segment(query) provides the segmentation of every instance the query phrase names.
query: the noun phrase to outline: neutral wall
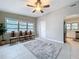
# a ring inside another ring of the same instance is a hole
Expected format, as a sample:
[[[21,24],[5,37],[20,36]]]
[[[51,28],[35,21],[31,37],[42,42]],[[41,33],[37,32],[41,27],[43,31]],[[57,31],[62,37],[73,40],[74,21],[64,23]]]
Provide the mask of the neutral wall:
[[[37,35],[37,28],[36,24],[37,25],[36,21],[37,23],[37,18],[33,17],[32,17],[21,15],[11,13],[5,12],[0,11],[0,22],[3,22],[4,24],[5,20],[6,17],[15,19],[16,20],[26,22],[31,22],[35,24],[35,26],[33,27],[35,27],[34,32],[35,30],[34,34]],[[9,39],[9,34],[8,36],[6,32],[4,36],[6,38],[4,39]],[[6,35],[7,35],[7,36],[6,37]]]
[[[68,6],[55,11],[43,16],[38,18],[38,22],[42,22],[40,21],[43,20],[44,20],[46,25],[47,26],[43,28],[47,30],[45,31],[46,33],[46,38],[48,38],[50,40],[59,41],[57,42],[62,42],[63,44],[63,40],[64,38],[63,37],[64,33],[63,28],[64,30],[63,26],[64,27],[63,25],[65,17],[71,15],[75,14],[79,14],[79,2],[77,2],[77,6],[73,7]],[[44,31],[38,28],[40,38],[41,37],[43,36],[41,36],[43,32],[41,31]],[[40,23],[40,24],[41,24],[42,23]],[[41,33],[41,34],[40,35],[40,33]],[[45,34],[44,33],[44,35],[45,35]]]
[[[37,19],[37,31],[39,36],[45,38],[46,36],[46,22],[44,18],[43,21],[40,17],[38,21]]]

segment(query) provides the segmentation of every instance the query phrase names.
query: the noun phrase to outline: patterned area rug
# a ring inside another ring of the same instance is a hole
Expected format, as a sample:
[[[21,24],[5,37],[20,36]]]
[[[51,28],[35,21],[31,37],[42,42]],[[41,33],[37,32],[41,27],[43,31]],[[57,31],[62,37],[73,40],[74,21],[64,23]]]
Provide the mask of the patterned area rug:
[[[31,41],[30,41],[24,44],[24,46],[32,52],[37,58],[38,59],[56,59],[56,58],[58,55],[62,47],[62,44],[54,42],[49,41],[37,40],[33,40]]]

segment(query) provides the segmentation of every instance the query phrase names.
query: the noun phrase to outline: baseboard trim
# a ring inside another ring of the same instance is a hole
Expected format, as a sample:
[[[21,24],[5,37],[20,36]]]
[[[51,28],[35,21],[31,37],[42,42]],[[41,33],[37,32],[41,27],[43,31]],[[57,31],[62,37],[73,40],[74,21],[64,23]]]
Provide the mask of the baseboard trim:
[[[39,37],[35,39],[41,39],[42,41],[42,39],[51,41],[63,44],[65,43],[61,41],[54,40],[47,38],[43,38]]]
[[[57,40],[47,39],[48,40],[59,43],[64,44],[64,42],[58,41]]]

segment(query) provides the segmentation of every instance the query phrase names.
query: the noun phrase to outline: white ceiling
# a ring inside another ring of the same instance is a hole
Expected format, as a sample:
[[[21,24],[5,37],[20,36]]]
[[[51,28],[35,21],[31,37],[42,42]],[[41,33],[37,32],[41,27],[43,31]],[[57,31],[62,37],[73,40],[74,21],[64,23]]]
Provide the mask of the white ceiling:
[[[29,7],[26,6],[27,2],[27,0],[0,0],[0,10],[2,11],[14,13],[28,16],[38,17],[48,13],[52,11],[54,11],[60,8],[64,7],[73,3],[77,1],[79,1],[79,0],[49,0],[50,2],[50,7],[45,9],[44,8],[44,13],[36,12],[37,13],[32,13],[32,11],[33,9]],[[32,2],[35,0],[30,0]],[[44,0],[42,0],[42,1],[43,1]],[[46,2],[45,1],[45,3],[46,3]]]

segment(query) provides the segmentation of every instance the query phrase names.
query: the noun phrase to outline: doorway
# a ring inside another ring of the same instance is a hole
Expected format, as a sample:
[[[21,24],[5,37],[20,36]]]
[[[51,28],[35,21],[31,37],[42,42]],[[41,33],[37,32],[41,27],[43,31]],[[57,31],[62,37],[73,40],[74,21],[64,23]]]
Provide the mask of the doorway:
[[[64,21],[64,43],[77,44],[78,43],[79,45],[79,15],[70,15],[72,16],[67,16]]]

